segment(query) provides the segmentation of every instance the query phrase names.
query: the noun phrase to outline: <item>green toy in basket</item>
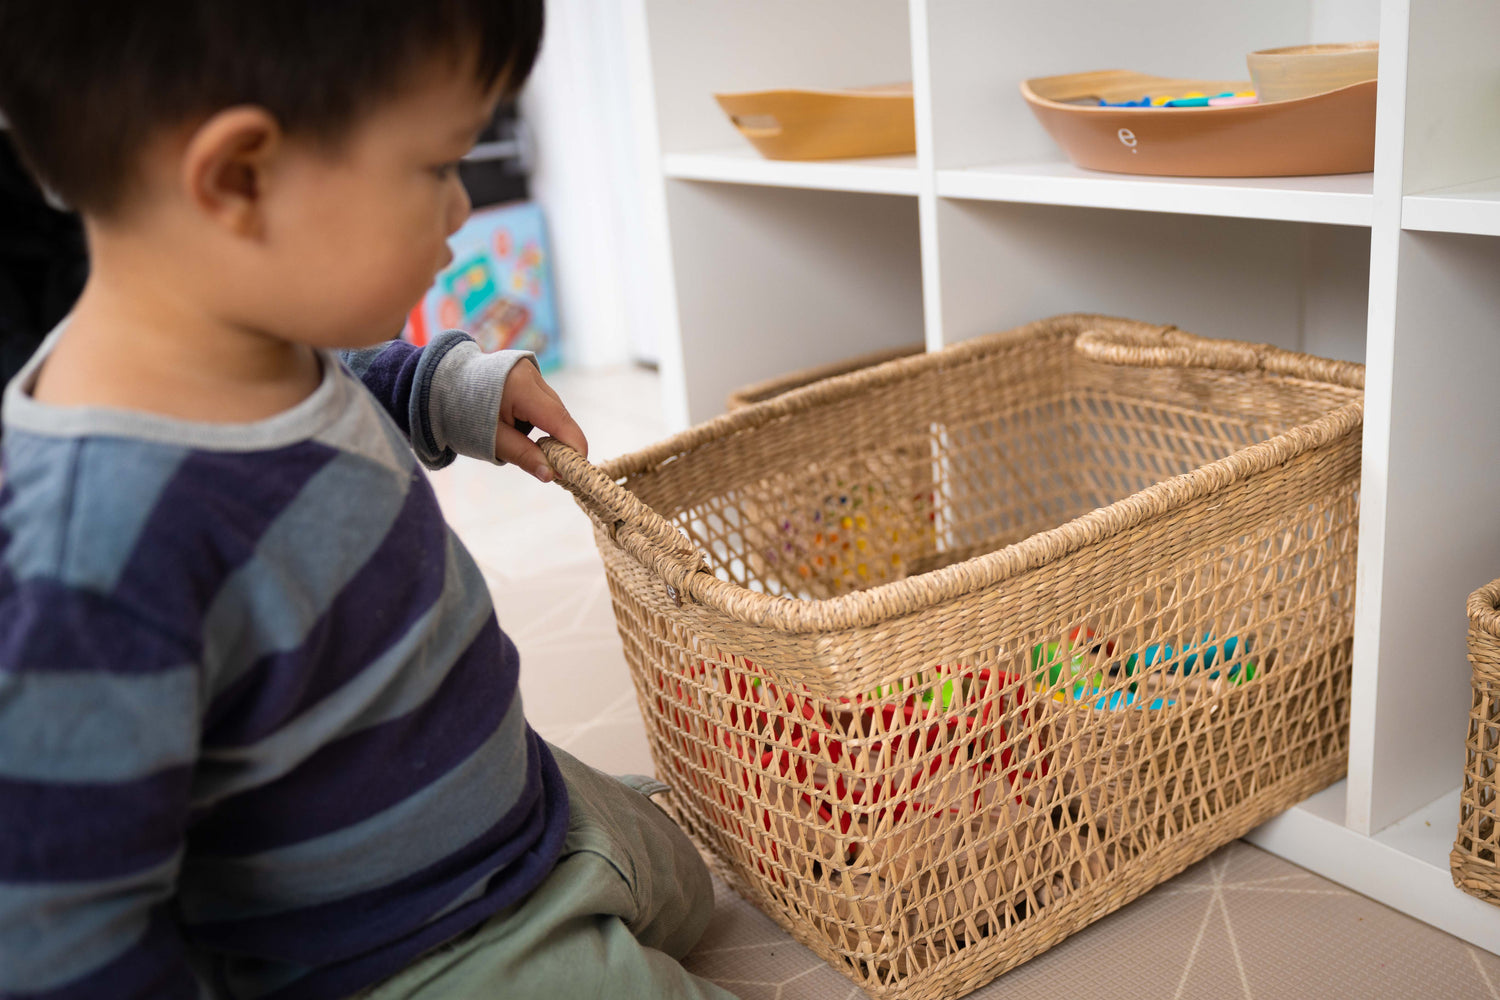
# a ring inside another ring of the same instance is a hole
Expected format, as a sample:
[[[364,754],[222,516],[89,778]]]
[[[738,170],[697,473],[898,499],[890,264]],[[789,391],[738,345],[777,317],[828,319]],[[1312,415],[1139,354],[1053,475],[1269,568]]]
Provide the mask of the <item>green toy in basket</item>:
[[[961,677],[959,689],[955,690],[955,681],[951,679],[943,681],[940,687],[928,686],[928,678],[920,672],[914,676],[912,687],[918,692],[924,707],[931,707],[936,697],[940,702],[941,708],[946,711],[953,708],[956,696],[961,704],[965,699],[970,682],[970,677]],[[879,686],[866,697],[870,700],[875,701],[896,697],[904,691],[906,685],[899,681]],[[940,697],[934,693],[940,691]]]
[[[1030,657],[1035,688],[1037,692],[1053,691],[1053,699],[1060,702],[1081,699],[1096,691],[1104,684],[1106,672],[1100,661],[1114,653],[1114,642],[1095,643],[1096,635],[1091,628],[1074,627],[1063,642],[1050,642],[1033,646]],[[1065,687],[1059,688],[1065,675],[1071,682]]]

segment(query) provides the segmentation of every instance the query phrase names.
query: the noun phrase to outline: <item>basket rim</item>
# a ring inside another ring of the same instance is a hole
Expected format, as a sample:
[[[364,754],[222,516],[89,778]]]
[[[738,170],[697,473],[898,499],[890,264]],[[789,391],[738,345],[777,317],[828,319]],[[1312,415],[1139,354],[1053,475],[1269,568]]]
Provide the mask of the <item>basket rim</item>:
[[[665,464],[707,443],[739,433],[936,368],[964,363],[1041,339],[1082,339],[1102,333],[1088,351],[1101,360],[1167,367],[1205,367],[1223,370],[1254,370],[1351,391],[1351,400],[1295,427],[1001,548],[939,569],[830,598],[794,599],[762,593],[715,576],[697,547],[677,528],[679,546],[671,552],[642,532],[614,533],[589,506],[579,503],[605,533],[597,542],[616,545],[673,588],[673,597],[687,598],[745,624],[785,633],[823,633],[870,626],[913,614],[995,585],[1125,531],[1341,438],[1362,425],[1364,366],[1237,341],[1200,339],[1171,327],[1093,314],[1065,314],[973,339],[939,352],[924,353],[828,379],[711,419],[648,447],[593,467],[563,445],[547,452],[564,479],[577,480],[577,461],[627,493],[620,480]],[[684,550],[697,556],[684,561]]]
[[[869,352],[825,364],[802,369],[740,387],[728,395],[726,402],[728,412],[741,409],[813,383],[925,352],[925,345],[920,342]]]

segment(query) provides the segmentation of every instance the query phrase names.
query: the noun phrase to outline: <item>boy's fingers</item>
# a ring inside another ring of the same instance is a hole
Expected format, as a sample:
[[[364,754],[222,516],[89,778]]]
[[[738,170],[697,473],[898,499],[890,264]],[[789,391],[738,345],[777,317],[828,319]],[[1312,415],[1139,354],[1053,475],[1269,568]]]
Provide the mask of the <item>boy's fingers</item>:
[[[511,373],[502,400],[499,424],[496,435],[495,453],[497,459],[518,465],[543,482],[552,481],[552,473],[541,450],[527,437],[534,428],[551,435],[587,457],[587,441],[582,431],[556,393],[532,365],[518,365]]]
[[[561,409],[561,419],[557,426],[546,428],[554,437],[573,448],[583,457],[587,459],[588,451],[588,445],[585,435],[566,409]]]
[[[497,458],[527,471],[541,482],[551,482],[553,475],[550,466],[540,448],[522,433],[514,428],[501,425],[497,430],[495,451]]]
[[[586,439],[581,429],[562,403],[554,395],[535,401],[524,414],[517,414],[547,433],[573,448],[586,458],[588,447]]]

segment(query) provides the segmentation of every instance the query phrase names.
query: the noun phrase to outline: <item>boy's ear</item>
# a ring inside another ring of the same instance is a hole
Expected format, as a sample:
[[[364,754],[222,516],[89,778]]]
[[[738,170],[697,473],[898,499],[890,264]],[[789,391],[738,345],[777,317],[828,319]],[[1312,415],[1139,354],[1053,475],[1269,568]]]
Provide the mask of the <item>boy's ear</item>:
[[[263,223],[264,198],[271,165],[282,144],[283,134],[278,121],[264,108],[246,105],[228,108],[216,113],[200,125],[191,135],[181,161],[181,180],[186,194],[193,205],[236,235],[254,237],[260,236]]]

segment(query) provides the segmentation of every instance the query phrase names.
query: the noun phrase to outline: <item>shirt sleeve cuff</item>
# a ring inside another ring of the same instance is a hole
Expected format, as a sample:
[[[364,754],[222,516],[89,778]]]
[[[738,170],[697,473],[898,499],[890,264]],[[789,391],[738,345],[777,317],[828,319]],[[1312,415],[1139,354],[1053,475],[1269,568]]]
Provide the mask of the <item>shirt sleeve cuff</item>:
[[[536,364],[535,354],[528,351],[503,351],[486,354],[470,339],[445,351],[434,372],[429,400],[431,428],[439,451],[448,451],[502,465],[494,454],[501,402],[507,377],[518,362],[527,361]]]

